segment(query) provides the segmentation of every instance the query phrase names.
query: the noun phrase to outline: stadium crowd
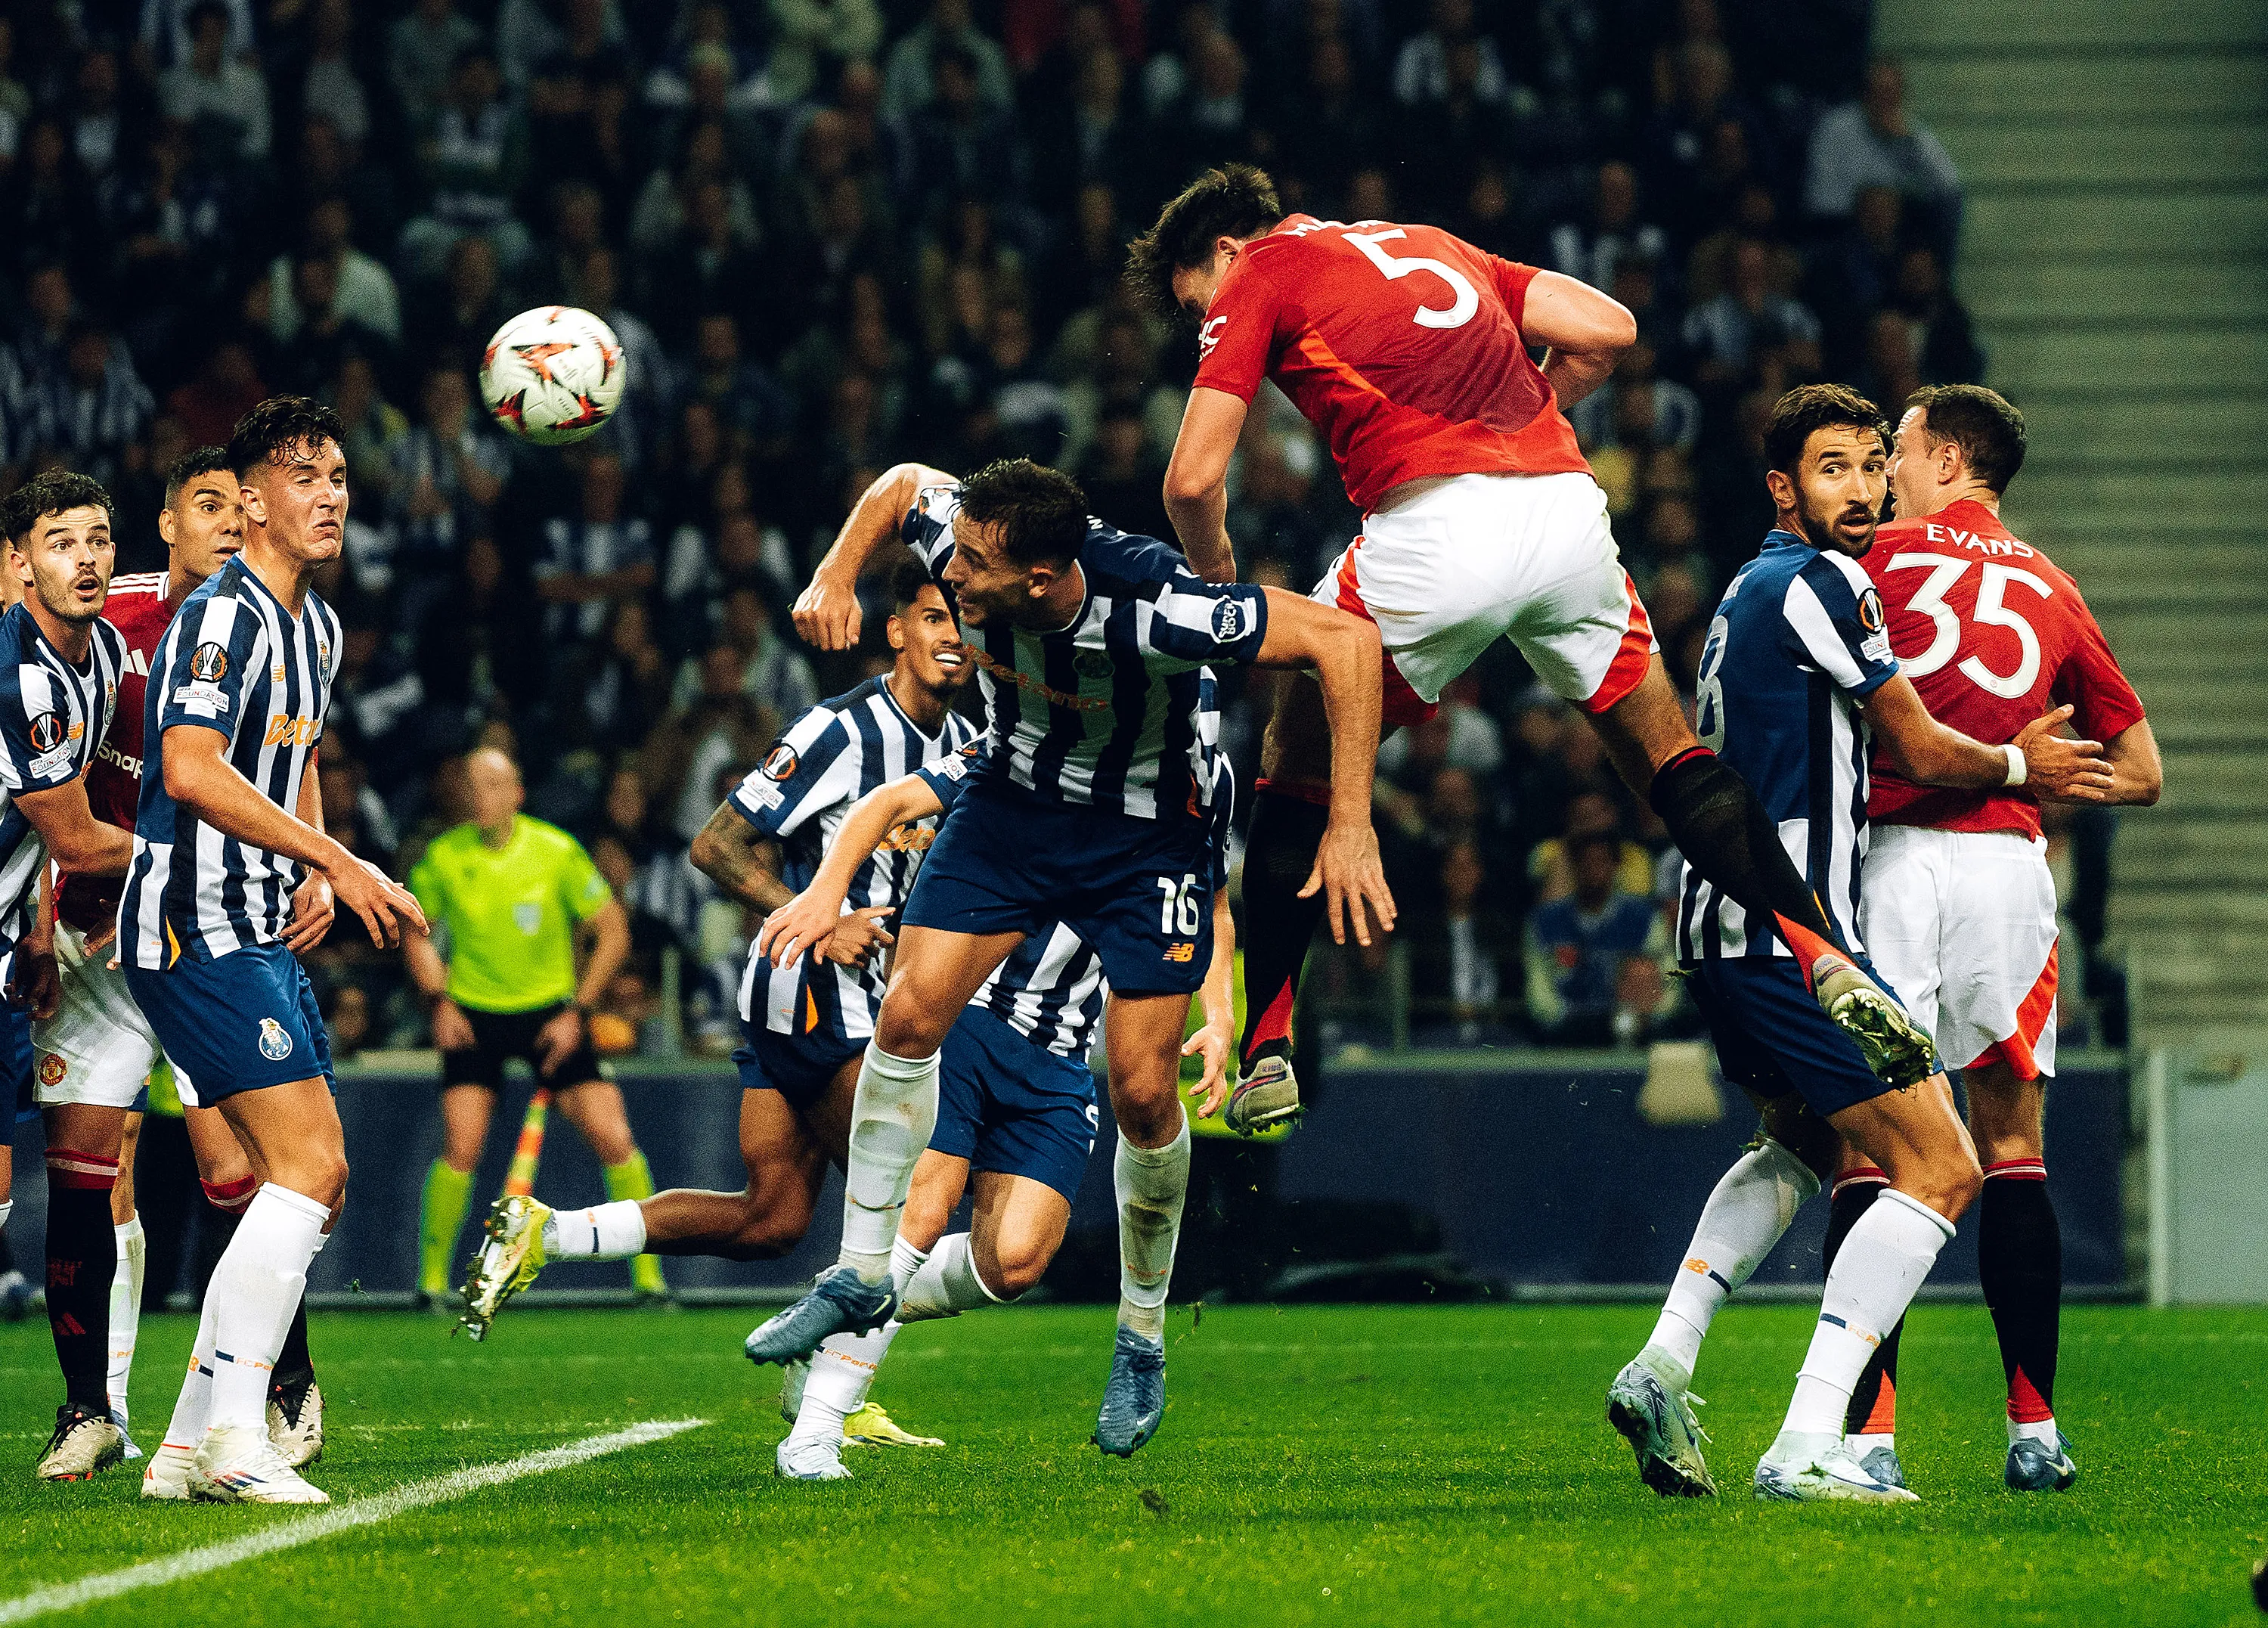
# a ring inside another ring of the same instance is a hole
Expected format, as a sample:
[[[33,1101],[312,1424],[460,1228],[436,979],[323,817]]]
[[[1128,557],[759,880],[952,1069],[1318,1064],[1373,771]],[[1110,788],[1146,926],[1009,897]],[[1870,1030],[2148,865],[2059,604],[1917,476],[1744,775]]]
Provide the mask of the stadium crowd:
[[[1100,515],[1169,536],[1160,490],[1196,347],[1138,306],[1121,279],[1126,240],[1200,167],[1232,158],[1264,165],[1292,208],[1336,218],[1418,218],[1607,290],[1638,315],[1641,340],[1575,417],[1674,673],[1690,676],[1716,595],[1770,524],[1760,440],[1770,403],[1792,383],[1837,377],[1893,405],[1919,384],[1977,379],[1984,362],[1948,274],[1961,219],[1960,182],[1889,62],[1869,59],[1866,0],[27,0],[0,18],[0,188],[14,225],[0,270],[0,486],[56,463],[96,475],[120,502],[122,571],[163,565],[154,520],[166,467],[273,391],[316,394],[346,418],[355,500],[344,560],[323,588],[348,630],[320,774],[330,829],[400,875],[432,833],[466,814],[463,754],[498,744],[524,763],[531,811],[578,834],[630,910],[636,952],[601,1013],[600,1040],[625,1047],[659,1013],[663,947],[679,947],[686,1033],[726,1045],[747,924],[686,860],[687,843],[786,718],[874,668],[798,645],[784,614],[852,496],[903,457],[961,471],[1017,453],[1073,470]],[[1652,902],[1660,828],[1623,792],[1589,733],[1503,649],[1382,755],[1381,796],[1418,1015],[1437,1039],[1604,1043],[1675,1025]],[[603,434],[563,453],[513,443],[485,421],[475,382],[485,340],[514,311],[556,300],[600,313],[629,349],[630,394]],[[1229,524],[1248,578],[1306,587],[1359,526],[1323,448],[1272,387],[1237,460]],[[342,927],[313,959],[339,1050],[425,1040],[401,965]],[[1249,773],[1265,700],[1248,687],[1228,709],[1235,761]],[[1348,956],[1324,985],[1352,1001],[1388,970]]]

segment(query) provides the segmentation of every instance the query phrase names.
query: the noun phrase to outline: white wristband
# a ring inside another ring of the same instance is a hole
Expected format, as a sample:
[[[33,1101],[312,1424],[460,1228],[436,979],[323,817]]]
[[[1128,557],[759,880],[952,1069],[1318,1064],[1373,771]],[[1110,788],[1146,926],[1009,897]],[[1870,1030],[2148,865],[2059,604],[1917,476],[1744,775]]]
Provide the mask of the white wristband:
[[[2003,784],[2007,788],[2023,785],[2028,778],[2028,765],[2025,755],[2020,748],[2012,743],[2003,745],[2000,749],[2007,760],[2007,770]]]

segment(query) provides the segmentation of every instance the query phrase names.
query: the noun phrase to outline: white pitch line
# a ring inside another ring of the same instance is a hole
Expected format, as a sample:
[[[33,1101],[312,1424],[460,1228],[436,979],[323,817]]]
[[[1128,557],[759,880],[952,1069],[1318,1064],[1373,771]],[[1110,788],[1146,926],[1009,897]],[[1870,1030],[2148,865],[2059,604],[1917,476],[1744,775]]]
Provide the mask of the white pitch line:
[[[271,1525],[241,1537],[48,1587],[0,1602],[0,1624],[18,1623],[149,1587],[174,1583],[261,1557],[309,1543],[352,1529],[385,1521],[413,1510],[457,1499],[487,1487],[569,1467],[621,1450],[657,1441],[705,1425],[698,1418],[652,1421],[508,1460],[419,1481],[298,1520]]]

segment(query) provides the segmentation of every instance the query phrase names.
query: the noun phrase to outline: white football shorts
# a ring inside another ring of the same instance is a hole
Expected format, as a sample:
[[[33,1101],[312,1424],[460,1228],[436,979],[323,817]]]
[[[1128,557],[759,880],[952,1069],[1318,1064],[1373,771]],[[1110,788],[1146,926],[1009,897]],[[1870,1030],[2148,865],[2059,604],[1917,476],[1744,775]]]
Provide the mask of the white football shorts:
[[[130,1109],[136,1104],[163,1049],[129,991],[122,970],[109,966],[110,948],[88,955],[84,934],[67,924],[57,924],[55,936],[62,995],[56,1016],[33,1025],[37,1101],[43,1106],[78,1103]]]
[[[1918,1023],[1933,1033],[1940,1057],[1952,1069],[2001,1059],[2026,1079],[2054,1074],[2058,965],[2057,899],[2043,840],[2013,833],[1954,832],[1898,825],[1874,826],[1863,867],[1860,933],[1873,962]]]
[[[1391,506],[1366,516],[1364,534],[1344,550],[1309,597],[1371,620],[1379,628],[1386,655],[1386,719],[1391,724],[1413,724],[1430,717],[1442,692],[1499,637],[1509,637],[1546,686],[1587,712],[1603,712],[1636,689],[1656,646],[1647,617],[1611,536],[1605,494],[1587,473],[1544,475],[1468,474],[1413,482]]]

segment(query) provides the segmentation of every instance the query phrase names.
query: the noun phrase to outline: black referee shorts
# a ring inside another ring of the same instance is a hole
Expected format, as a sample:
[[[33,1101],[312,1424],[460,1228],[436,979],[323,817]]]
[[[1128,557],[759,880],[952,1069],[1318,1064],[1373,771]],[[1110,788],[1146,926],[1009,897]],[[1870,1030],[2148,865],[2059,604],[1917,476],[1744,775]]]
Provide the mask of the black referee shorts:
[[[558,1089],[614,1077],[610,1068],[590,1047],[586,1023],[583,1039],[549,1075],[544,1073],[535,1050],[536,1036],[544,1025],[566,1007],[561,1003],[524,1013],[494,1013],[460,1006],[476,1039],[474,1048],[441,1053],[442,1086],[479,1085],[492,1090],[501,1089],[505,1063],[515,1056],[526,1061],[541,1083]]]

